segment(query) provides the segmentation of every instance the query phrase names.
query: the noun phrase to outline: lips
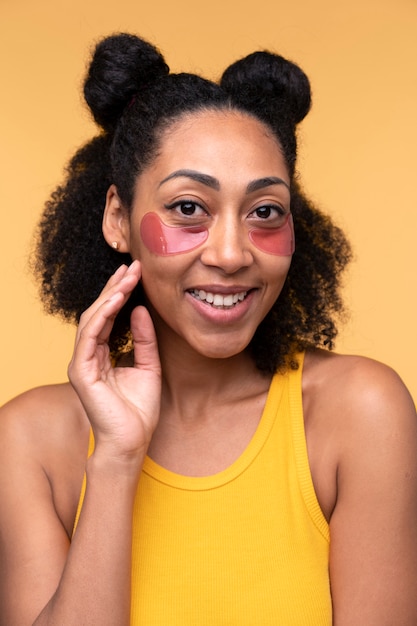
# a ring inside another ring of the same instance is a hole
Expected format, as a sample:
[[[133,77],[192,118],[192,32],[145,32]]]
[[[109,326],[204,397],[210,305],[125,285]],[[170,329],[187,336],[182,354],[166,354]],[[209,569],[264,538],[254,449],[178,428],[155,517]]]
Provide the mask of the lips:
[[[243,291],[235,293],[223,294],[196,289],[193,289],[188,292],[196,299],[205,302],[210,305],[216,308],[230,308],[234,307],[237,303],[243,301],[248,293],[247,291]]]

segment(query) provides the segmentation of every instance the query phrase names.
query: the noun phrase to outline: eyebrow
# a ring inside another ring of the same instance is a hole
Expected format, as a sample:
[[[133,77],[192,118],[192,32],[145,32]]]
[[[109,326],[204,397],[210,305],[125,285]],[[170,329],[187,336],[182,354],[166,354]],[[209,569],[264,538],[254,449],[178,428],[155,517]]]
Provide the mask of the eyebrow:
[[[274,185],[282,185],[286,187],[290,191],[289,185],[282,179],[278,177],[267,177],[259,179],[250,182],[247,186],[246,193],[251,193],[258,190]]]
[[[180,177],[186,177],[203,184],[218,191],[220,190],[220,183],[218,179],[210,175],[193,170],[187,169],[182,169],[175,171],[161,181],[157,187],[160,187],[169,180]],[[251,181],[247,186],[246,191],[247,195],[263,188],[275,185],[283,185],[290,191],[290,187],[282,178],[272,176],[258,179]]]
[[[165,178],[160,182],[158,187],[160,187],[166,182],[172,179],[180,177],[186,177],[203,184],[207,186],[216,190],[220,190],[220,182],[216,178],[211,176],[194,170],[184,169],[179,170],[175,171]]]

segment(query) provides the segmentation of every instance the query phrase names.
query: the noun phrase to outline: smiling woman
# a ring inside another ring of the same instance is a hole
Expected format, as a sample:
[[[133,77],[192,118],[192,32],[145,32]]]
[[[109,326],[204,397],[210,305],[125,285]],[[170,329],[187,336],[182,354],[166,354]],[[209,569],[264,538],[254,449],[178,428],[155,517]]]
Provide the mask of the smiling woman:
[[[59,188],[48,203],[39,230],[39,251],[36,270],[41,283],[41,292],[47,311],[63,314],[66,319],[78,321],[82,313],[98,295],[101,287],[122,262],[129,264],[132,258],[124,246],[115,251],[106,244],[118,240],[118,235],[109,233],[106,242],[101,234],[104,205],[109,192],[120,203],[125,215],[131,213],[136,194],[141,192],[143,169],[149,169],[150,175],[164,137],[164,160],[172,165],[155,183],[152,192],[161,204],[175,208],[177,187],[184,184],[184,179],[197,184],[195,177],[173,176],[179,169],[197,171],[196,157],[210,161],[210,169],[199,169],[200,184],[213,195],[220,180],[209,172],[219,158],[237,175],[229,153],[230,143],[223,142],[222,153],[213,138],[211,145],[198,143],[194,134],[187,129],[203,111],[219,120],[226,118],[236,123],[238,112],[247,119],[241,142],[248,135],[245,147],[254,147],[253,134],[261,137],[264,144],[281,159],[278,179],[286,182],[267,186],[279,196],[274,202],[287,214],[291,196],[291,214],[284,232],[291,228],[293,217],[297,250],[281,295],[263,321],[249,347],[258,368],[271,374],[288,364],[295,353],[309,346],[332,346],[337,333],[336,320],[343,308],[339,290],[342,272],[350,257],[350,249],[342,232],[304,197],[294,178],[296,155],[296,125],[308,112],[310,105],[310,87],[307,77],[297,66],[277,55],[257,52],[231,66],[223,75],[220,87],[198,76],[188,74],[170,75],[165,62],[150,45],[142,41],[140,48],[130,36],[105,40],[98,48],[85,83],[85,95],[95,118],[104,131],[75,155],[68,168],[68,178],[64,186]],[[144,303],[141,284],[133,293],[117,316],[109,340],[109,346],[115,356],[130,343],[130,313],[137,304]],[[262,190],[272,172],[264,168],[260,182],[251,175],[245,182],[248,204],[252,195]],[[176,130],[182,121],[188,140],[180,168],[175,158],[177,147],[173,137],[184,136]],[[184,226],[178,222],[178,211],[164,211],[163,225]],[[271,249],[271,233],[261,235],[258,229],[250,238]],[[147,188],[140,196],[143,208],[156,200]],[[121,67],[114,68],[107,51],[112,46],[118,49],[114,64],[120,56]],[[74,235],[74,211],[77,215],[79,233]],[[114,92],[103,88],[109,82],[116,81]],[[87,204],[90,211],[80,212],[79,207]],[[78,269],[79,259],[84,259],[82,273]],[[90,236],[80,237],[79,232],[84,232]]]
[[[218,85],[193,74],[171,74],[158,49],[134,35],[118,34],[99,42],[90,64],[83,92],[101,133],[76,153],[67,169],[67,178],[48,200],[40,223],[34,268],[47,309],[79,323],[68,384],[33,389],[2,408],[0,424],[0,623],[8,626],[29,624],[172,625],[324,625],[411,626],[416,624],[417,532],[417,422],[411,397],[396,374],[379,362],[331,353],[338,317],[343,311],[339,284],[351,250],[341,230],[307,200],[296,179],[296,126],[310,110],[310,82],[299,67],[272,52],[256,52],[228,67]]]
[[[163,332],[166,339],[174,332],[179,350],[192,348],[213,358],[223,358],[245,351],[259,325],[272,307],[282,289],[290,266],[293,234],[288,219],[290,215],[290,197],[287,165],[276,141],[263,125],[251,117],[239,113],[213,110],[190,115],[172,125],[152,166],[144,170],[137,181],[132,206],[127,210],[120,198],[114,185],[108,194],[103,223],[103,234],[108,242],[118,240],[120,252],[128,252],[132,258],[141,261],[142,284],[159,336]],[[265,242],[264,230],[275,240],[274,254],[269,252],[272,241]],[[179,167],[187,163],[195,165],[193,170]],[[161,355],[164,351],[164,341],[159,343]],[[178,343],[180,337],[186,341],[184,346]]]

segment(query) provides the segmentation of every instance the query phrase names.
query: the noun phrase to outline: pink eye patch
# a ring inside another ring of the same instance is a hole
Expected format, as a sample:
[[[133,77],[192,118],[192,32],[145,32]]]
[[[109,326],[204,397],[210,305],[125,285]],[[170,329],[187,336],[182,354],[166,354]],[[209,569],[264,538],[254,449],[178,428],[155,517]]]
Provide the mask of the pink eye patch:
[[[146,213],[142,220],[140,229],[142,240],[150,252],[162,256],[166,256],[184,253],[191,251],[203,244],[208,238],[209,232],[207,226],[169,226],[163,223],[155,213]],[[278,228],[273,229],[261,228],[252,228],[248,234],[250,240],[260,251],[279,256],[291,256],[294,251],[294,234],[292,217],[289,213],[284,224]]]
[[[249,239],[257,248],[264,252],[279,256],[291,256],[295,250],[295,241],[292,215],[289,212],[283,225],[278,228],[271,229],[263,228],[254,228],[249,231]]]
[[[141,236],[144,243],[150,252],[162,256],[177,254],[188,252],[203,244],[208,237],[208,229],[204,226],[187,226],[183,227],[169,226],[163,223],[155,213],[146,213],[142,220],[140,228]]]

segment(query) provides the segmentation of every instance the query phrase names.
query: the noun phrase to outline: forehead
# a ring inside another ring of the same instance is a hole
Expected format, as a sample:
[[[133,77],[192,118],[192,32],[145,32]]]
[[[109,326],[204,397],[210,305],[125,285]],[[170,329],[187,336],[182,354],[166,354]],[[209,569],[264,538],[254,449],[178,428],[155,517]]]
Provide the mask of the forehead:
[[[279,141],[266,125],[248,114],[233,110],[209,110],[187,114],[174,122],[162,133],[156,158],[151,166],[171,168],[175,169],[181,162],[181,167],[219,169],[226,166],[229,171],[235,167],[243,167],[279,169],[281,174],[288,172]]]

